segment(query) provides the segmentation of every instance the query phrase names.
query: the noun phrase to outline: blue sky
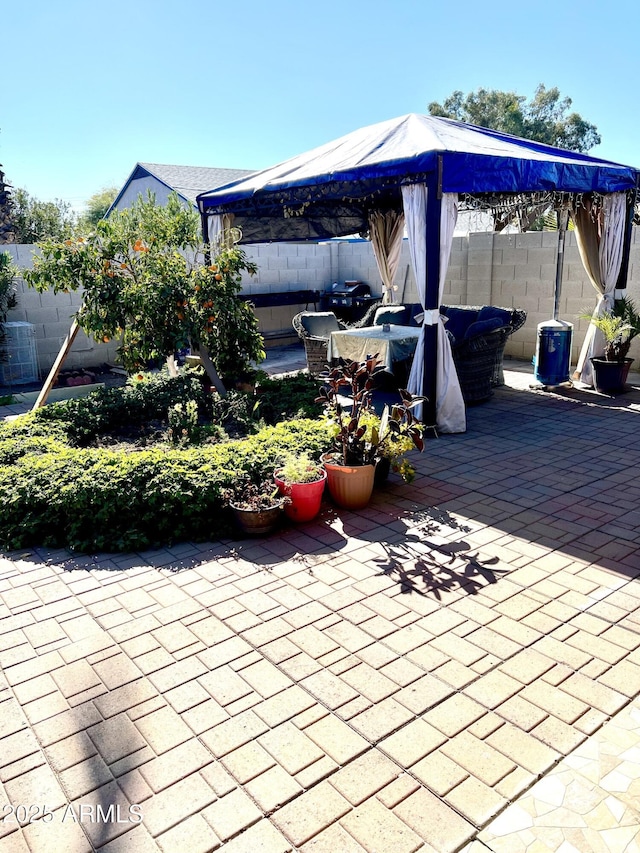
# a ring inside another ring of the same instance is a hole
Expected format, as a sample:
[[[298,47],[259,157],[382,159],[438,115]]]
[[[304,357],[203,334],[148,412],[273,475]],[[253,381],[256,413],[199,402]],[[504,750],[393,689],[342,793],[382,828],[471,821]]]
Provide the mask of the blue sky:
[[[597,126],[603,141],[591,154],[640,167],[639,59],[637,45],[640,10],[639,0],[611,0],[604,6],[571,0],[539,0],[535,3],[488,4],[470,0],[445,3],[428,0],[326,0],[319,4],[281,0],[136,0],[89,3],[85,0],[33,1],[7,4],[3,12],[3,69],[7,69],[0,108],[0,162],[10,182],[42,200],[65,199],[79,210],[91,195],[107,185],[122,186],[137,161],[250,169],[266,167],[365,125],[411,112],[426,113],[430,101],[441,101],[457,88],[466,93],[481,87],[508,90],[531,97],[540,82],[573,99],[573,109]]]

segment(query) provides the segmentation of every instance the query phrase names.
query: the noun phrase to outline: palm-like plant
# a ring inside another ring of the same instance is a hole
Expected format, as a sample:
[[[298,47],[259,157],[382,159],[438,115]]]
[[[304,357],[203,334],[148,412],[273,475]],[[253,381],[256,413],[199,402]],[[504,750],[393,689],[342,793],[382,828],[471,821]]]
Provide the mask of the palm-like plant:
[[[608,361],[621,362],[626,358],[633,338],[640,334],[640,315],[635,308],[633,301],[628,296],[615,301],[613,310],[605,311],[601,316],[595,317],[587,313],[581,314],[582,318],[587,319],[601,332],[605,340],[605,347],[604,358]]]

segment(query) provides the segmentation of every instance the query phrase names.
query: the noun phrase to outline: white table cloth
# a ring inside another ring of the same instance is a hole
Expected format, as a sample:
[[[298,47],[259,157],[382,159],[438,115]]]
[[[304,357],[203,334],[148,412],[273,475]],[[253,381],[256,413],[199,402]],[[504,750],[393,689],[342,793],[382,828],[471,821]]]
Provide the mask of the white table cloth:
[[[375,326],[332,332],[329,340],[327,357],[329,362],[333,359],[342,358],[353,361],[363,362],[366,357],[377,353],[386,370],[392,372],[393,362],[401,361],[411,356],[415,352],[420,330],[413,327],[397,325],[390,325],[388,333],[384,331],[383,326]]]

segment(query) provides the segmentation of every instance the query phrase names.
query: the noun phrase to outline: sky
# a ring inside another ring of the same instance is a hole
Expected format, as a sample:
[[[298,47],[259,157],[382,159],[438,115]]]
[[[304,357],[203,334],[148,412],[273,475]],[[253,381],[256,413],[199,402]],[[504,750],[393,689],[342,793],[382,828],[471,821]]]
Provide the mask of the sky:
[[[80,212],[91,195],[108,186],[122,187],[137,162],[261,170],[361,127],[412,112],[427,113],[431,101],[441,102],[456,89],[466,94],[481,87],[515,92],[530,99],[541,82],[573,100],[572,108],[597,127],[603,142],[589,153],[628,165],[640,166],[639,52],[637,47],[640,7],[638,0],[573,0],[494,4],[472,0],[326,0],[316,3],[287,0],[109,0],[104,4],[79,0],[31,0],[27,3],[8,3],[2,12],[4,82],[0,99],[0,163],[10,184],[43,201],[64,200]]]

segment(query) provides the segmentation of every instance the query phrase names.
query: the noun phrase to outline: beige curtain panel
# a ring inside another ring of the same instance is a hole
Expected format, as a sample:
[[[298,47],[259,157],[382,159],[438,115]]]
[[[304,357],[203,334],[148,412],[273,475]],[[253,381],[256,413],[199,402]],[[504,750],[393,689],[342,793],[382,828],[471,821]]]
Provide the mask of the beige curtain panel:
[[[372,212],[369,216],[370,237],[376,261],[383,285],[383,304],[395,303],[394,281],[400,259],[405,219],[402,213],[392,210],[383,213],[379,211]]]
[[[581,259],[586,272],[599,297],[592,316],[597,317],[613,308],[615,288],[622,262],[626,207],[625,193],[616,193],[605,196],[601,210],[595,216],[592,204],[587,200],[582,206],[572,208],[572,217],[574,221],[578,248]],[[604,339],[601,332],[591,323],[586,334],[573,377],[587,385],[593,385],[593,376],[590,358],[604,353]]]

